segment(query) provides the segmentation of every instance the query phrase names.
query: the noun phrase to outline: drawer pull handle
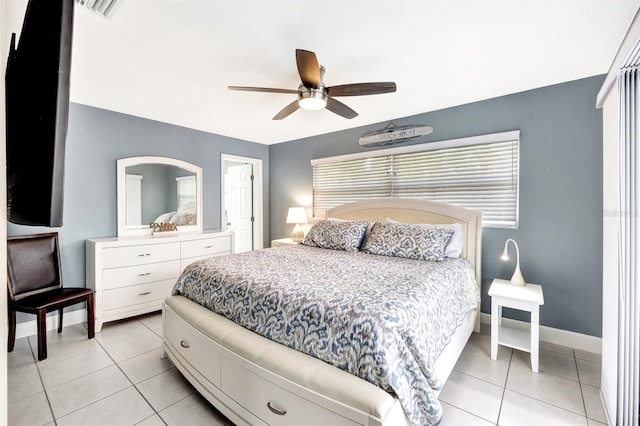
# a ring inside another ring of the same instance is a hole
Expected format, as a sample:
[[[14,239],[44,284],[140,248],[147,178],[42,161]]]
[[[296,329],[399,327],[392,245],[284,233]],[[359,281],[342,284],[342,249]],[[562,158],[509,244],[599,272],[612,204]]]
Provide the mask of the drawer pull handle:
[[[151,253],[143,253],[138,255],[140,257],[146,257],[151,255]]]
[[[151,291],[146,291],[148,292],[139,293],[139,296],[143,296],[151,294]]]
[[[282,416],[283,416],[288,412],[279,410],[278,409],[272,406],[270,402],[267,402],[267,406],[271,412],[272,412],[277,415]]]
[[[180,343],[181,347],[185,348],[189,348],[190,347],[188,343],[183,340],[181,340]]]
[[[209,245],[207,246],[203,247],[206,249],[214,248],[214,245]]]
[[[147,273],[141,273],[137,275],[139,276],[147,276],[151,274],[150,272],[145,272]]]

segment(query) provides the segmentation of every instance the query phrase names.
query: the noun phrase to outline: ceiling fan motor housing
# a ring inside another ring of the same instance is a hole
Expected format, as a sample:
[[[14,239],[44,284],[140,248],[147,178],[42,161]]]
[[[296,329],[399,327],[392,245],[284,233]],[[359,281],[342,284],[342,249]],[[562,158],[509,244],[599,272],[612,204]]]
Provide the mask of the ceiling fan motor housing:
[[[308,88],[301,84],[299,88],[298,100],[299,106],[304,109],[311,110],[319,110],[325,108],[327,103],[327,96],[325,88],[322,86],[319,88]]]

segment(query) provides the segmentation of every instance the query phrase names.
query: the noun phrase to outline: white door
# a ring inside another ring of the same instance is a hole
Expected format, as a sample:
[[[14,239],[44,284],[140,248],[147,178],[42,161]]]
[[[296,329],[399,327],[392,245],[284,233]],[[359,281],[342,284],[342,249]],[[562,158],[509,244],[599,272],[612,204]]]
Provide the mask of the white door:
[[[225,190],[226,228],[234,232],[234,252],[239,253],[253,250],[253,209],[252,202],[253,198],[252,189],[252,164],[244,164],[242,165],[228,167],[224,177]]]

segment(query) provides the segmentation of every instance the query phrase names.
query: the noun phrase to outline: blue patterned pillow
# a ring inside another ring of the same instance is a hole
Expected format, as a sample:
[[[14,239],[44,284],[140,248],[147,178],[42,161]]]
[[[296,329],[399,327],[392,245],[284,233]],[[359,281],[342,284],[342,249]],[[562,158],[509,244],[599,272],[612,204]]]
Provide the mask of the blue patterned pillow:
[[[428,227],[416,225],[386,222],[376,222],[362,251],[372,254],[430,261],[443,261],[445,248],[454,231],[451,226],[432,226]]]
[[[364,238],[369,222],[365,221],[358,221],[354,222],[346,221],[324,220],[313,225],[307,234],[303,242],[304,245],[328,249],[349,251],[351,252],[358,251]]]

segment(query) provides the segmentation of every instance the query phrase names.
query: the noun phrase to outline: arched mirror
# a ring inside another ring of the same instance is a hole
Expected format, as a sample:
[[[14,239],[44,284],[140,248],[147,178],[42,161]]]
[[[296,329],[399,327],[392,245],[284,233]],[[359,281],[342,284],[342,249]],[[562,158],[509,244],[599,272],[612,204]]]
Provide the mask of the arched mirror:
[[[194,232],[203,230],[202,185],[202,169],[190,163],[170,158],[145,156],[147,157],[132,157],[117,160],[118,236],[127,236],[153,234],[149,226],[151,222],[175,224],[179,232]]]

